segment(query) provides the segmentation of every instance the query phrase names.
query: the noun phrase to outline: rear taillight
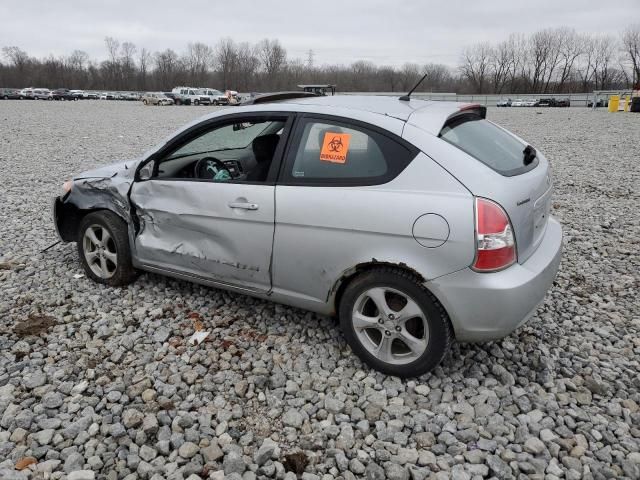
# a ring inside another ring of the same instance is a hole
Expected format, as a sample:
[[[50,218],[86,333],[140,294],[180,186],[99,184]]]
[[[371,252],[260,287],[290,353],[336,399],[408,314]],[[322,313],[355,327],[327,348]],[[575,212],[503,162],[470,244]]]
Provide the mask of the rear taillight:
[[[507,215],[501,206],[494,202],[483,198],[476,198],[475,214],[476,218],[476,256],[473,266],[474,270],[482,272],[490,272],[503,269],[516,262],[516,251],[513,230]]]

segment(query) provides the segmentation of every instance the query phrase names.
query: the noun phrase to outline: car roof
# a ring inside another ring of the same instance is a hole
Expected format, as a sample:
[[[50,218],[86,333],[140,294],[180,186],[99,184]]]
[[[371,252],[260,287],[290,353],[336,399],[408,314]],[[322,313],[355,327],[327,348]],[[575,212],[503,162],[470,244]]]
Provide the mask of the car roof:
[[[466,103],[443,101],[429,101],[414,99],[407,101],[402,101],[396,96],[362,95],[337,95],[335,96],[315,96],[296,98],[256,104],[247,104],[236,107],[232,110],[221,110],[210,113],[189,123],[176,132],[172,136],[201,122],[231,114],[270,112],[293,112],[332,115],[370,123],[401,136],[406,123],[412,124],[425,131],[434,135],[438,135],[447,119],[451,116],[472,105]]]
[[[307,97],[285,100],[280,103],[315,106],[322,107],[337,107],[389,116],[405,121],[408,119],[411,114],[417,110],[427,107],[436,102],[415,99],[407,102],[401,101],[396,96],[356,95],[337,95],[333,96],[327,96]]]

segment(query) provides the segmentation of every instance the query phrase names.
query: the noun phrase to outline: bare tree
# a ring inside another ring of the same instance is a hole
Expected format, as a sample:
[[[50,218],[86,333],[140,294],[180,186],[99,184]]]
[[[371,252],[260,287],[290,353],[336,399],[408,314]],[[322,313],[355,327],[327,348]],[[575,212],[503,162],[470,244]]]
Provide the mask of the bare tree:
[[[612,63],[615,52],[615,39],[610,36],[604,36],[596,39],[596,44],[595,57],[593,69],[594,69],[595,89],[606,89],[610,87],[612,74]]]
[[[120,66],[123,85],[131,85],[135,76],[136,67],[134,58],[137,48],[132,42],[123,42],[120,51]]]
[[[625,53],[631,62],[632,66],[632,78],[631,82],[632,86],[640,84],[640,24],[634,24],[636,25],[631,25],[626,29],[622,35],[622,42]]]
[[[579,36],[575,31],[566,29],[562,33],[560,49],[560,71],[558,80],[556,85],[556,89],[559,93],[562,91],[565,85],[572,75],[575,62],[585,51],[586,46],[583,37]]]
[[[489,43],[483,42],[464,50],[462,57],[462,62],[460,69],[462,74],[473,86],[477,93],[484,93],[485,87],[487,83],[487,77],[489,70],[489,65],[491,54],[491,47]]]
[[[107,36],[105,39],[105,44],[109,55],[109,59],[102,63],[102,69],[104,72],[106,77],[106,81],[118,89],[121,87],[121,81],[120,77],[121,75],[119,57],[120,42],[114,38]]]
[[[154,60],[157,76],[157,82],[162,90],[166,90],[176,85],[178,77],[178,72],[181,67],[180,61],[177,53],[171,49],[168,49],[163,52],[157,52],[154,56]]]
[[[423,91],[444,91],[448,85],[452,82],[451,71],[446,65],[431,63],[429,63],[424,66],[423,70],[425,78],[420,89]]]
[[[235,42],[230,38],[222,38],[215,47],[214,60],[215,68],[219,71],[222,77],[223,88],[228,89],[232,82],[232,78],[237,70],[238,56],[237,48]]]
[[[518,82],[523,78],[527,59],[527,41],[523,34],[511,34],[506,41],[506,45],[508,60],[508,66],[507,70],[508,74],[509,90],[512,92],[516,92],[518,87]]]
[[[378,74],[380,77],[383,91],[388,91],[392,92],[396,91],[397,84],[398,80],[398,74],[395,69],[391,66],[383,66],[378,69]]]
[[[244,91],[248,91],[253,84],[254,78],[259,65],[259,60],[254,48],[246,42],[238,44],[236,51],[238,78],[237,88],[243,89]]]
[[[494,93],[502,93],[508,79],[513,58],[512,54],[510,50],[510,45],[508,41],[499,42],[496,47],[491,48],[489,56],[489,66]]]
[[[105,44],[110,57],[110,60],[114,63],[116,63],[118,59],[118,54],[120,46],[120,42],[114,38],[107,36],[105,39]]]
[[[414,63],[405,63],[400,69],[399,73],[400,91],[406,92],[410,90],[417,82],[420,78],[421,75],[420,70],[421,70],[419,65]]]
[[[596,41],[594,38],[587,35],[581,35],[581,42],[583,51],[578,60],[578,65],[577,69],[579,74],[582,91],[586,91],[594,76],[594,64],[596,56]]]
[[[147,49],[143,47],[140,51],[138,60],[139,66],[139,80],[138,87],[142,90],[147,90],[147,77],[150,63],[152,58],[151,53]]]
[[[286,64],[286,51],[277,39],[272,40],[264,39],[258,44],[258,54],[263,68],[266,75],[266,83],[272,88],[276,88],[279,83],[278,75]]]
[[[70,67],[77,70],[82,70],[85,68],[85,64],[89,61],[89,55],[85,52],[81,50],[74,50],[68,58],[67,62]]]
[[[529,43],[530,56],[529,75],[531,84],[531,88],[534,93],[542,92],[546,93],[554,72],[558,64],[560,55],[560,38],[561,36],[557,30],[550,29],[546,29],[535,32],[530,38]]]
[[[3,56],[13,64],[18,70],[23,70],[29,61],[28,53],[16,46],[10,46],[8,47],[3,47],[2,50]]]

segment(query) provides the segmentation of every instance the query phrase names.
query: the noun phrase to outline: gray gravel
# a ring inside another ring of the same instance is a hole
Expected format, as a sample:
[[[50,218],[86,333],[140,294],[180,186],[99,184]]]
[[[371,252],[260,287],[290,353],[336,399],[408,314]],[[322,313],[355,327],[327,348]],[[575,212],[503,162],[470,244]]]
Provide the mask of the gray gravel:
[[[348,349],[333,321],[310,313],[154,275],[144,275],[127,289],[108,288],[74,276],[82,272],[73,245],[62,244],[40,253],[56,240],[49,214],[50,202],[64,179],[83,170],[139,154],[184,123],[210,110],[205,107],[144,107],[137,103],[89,102],[0,102],[0,168],[2,172],[0,242],[0,479],[246,479],[355,479],[597,478],[640,478],[640,357],[639,259],[640,115],[573,109],[490,109],[489,116],[542,149],[552,161],[556,188],[554,211],[565,227],[565,254],[556,284],[532,321],[504,340],[480,345],[458,345],[435,373],[408,382],[367,369]],[[212,334],[199,348],[186,345],[197,317]],[[21,472],[13,469],[19,461],[34,463]],[[44,332],[31,336],[22,327],[31,328],[40,326]]]

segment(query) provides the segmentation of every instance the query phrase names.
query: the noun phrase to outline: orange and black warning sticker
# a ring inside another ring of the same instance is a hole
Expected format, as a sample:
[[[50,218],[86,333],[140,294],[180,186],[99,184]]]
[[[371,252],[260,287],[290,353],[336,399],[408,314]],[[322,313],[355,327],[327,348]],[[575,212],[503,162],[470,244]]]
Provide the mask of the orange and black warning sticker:
[[[346,163],[347,156],[351,134],[327,132],[324,136],[323,142],[320,154],[320,160],[335,163],[342,164]]]

